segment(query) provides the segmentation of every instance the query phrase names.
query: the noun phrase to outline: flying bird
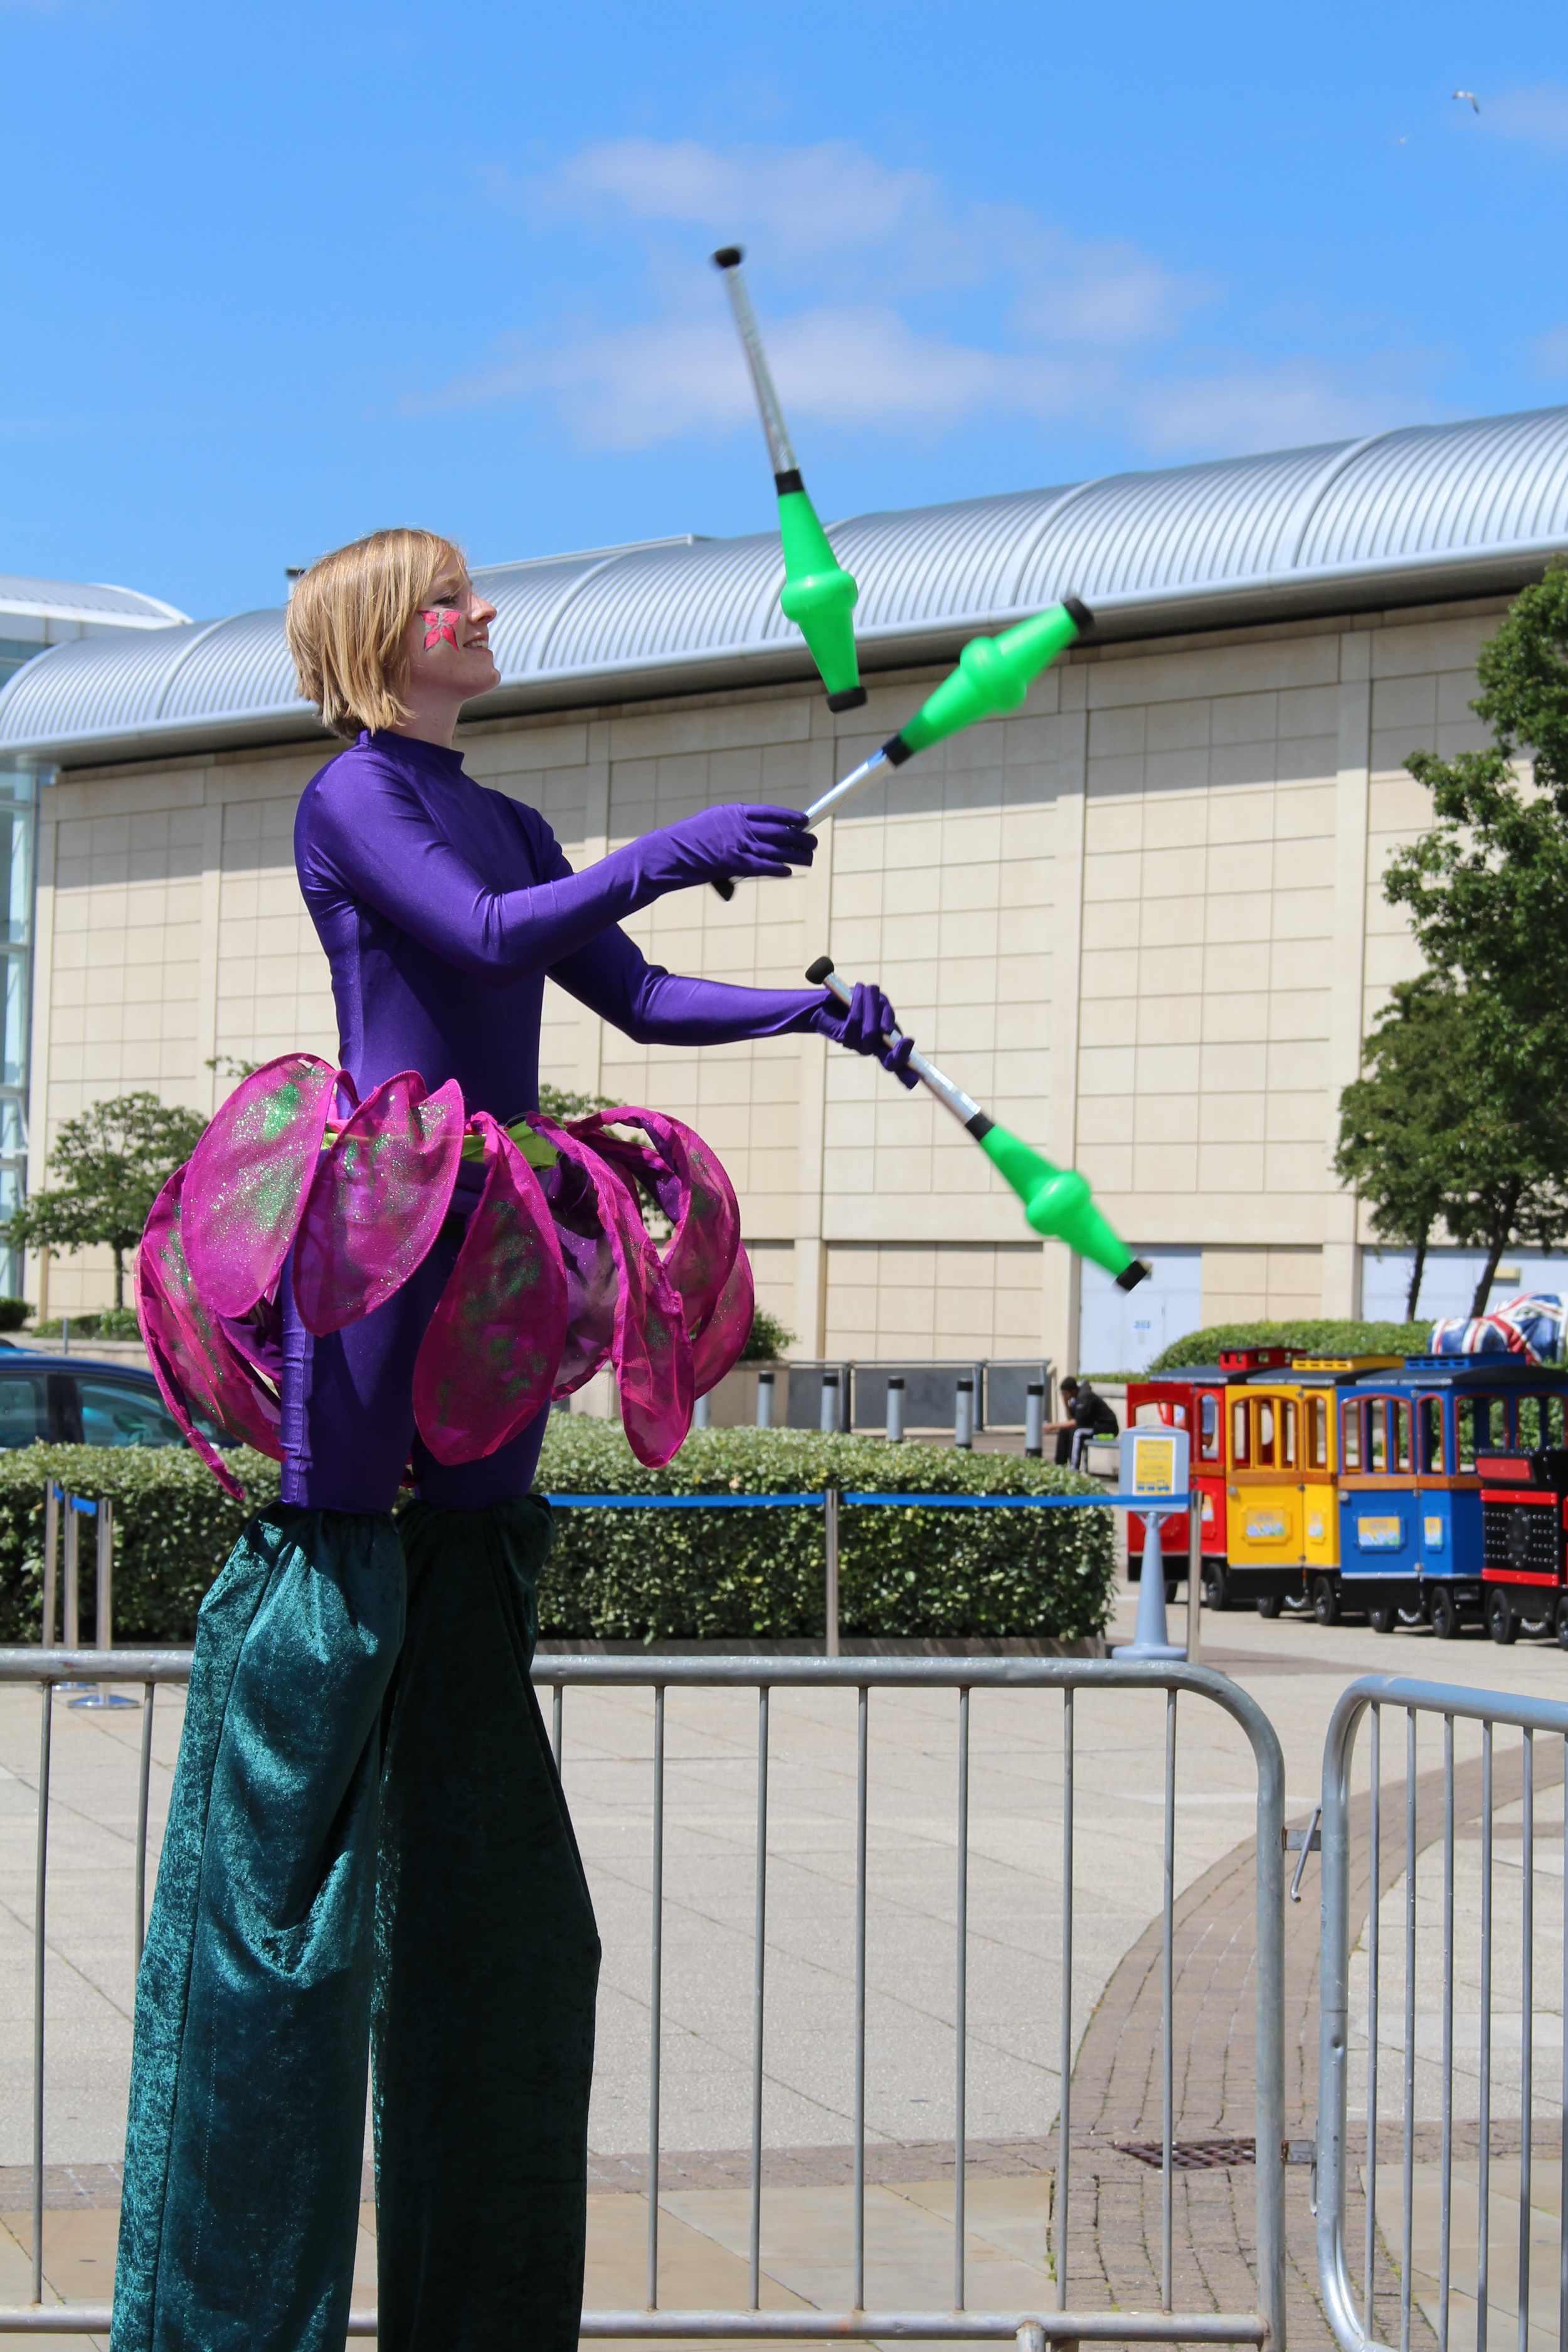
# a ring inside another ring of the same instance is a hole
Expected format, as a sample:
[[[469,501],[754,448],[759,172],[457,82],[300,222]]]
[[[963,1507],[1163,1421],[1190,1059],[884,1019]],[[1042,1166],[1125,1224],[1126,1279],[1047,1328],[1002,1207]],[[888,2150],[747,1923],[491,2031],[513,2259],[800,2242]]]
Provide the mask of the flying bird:
[[[1456,100],[1468,101],[1479,117],[1480,110],[1478,99],[1475,93],[1462,89],[1456,89],[1451,95]]]

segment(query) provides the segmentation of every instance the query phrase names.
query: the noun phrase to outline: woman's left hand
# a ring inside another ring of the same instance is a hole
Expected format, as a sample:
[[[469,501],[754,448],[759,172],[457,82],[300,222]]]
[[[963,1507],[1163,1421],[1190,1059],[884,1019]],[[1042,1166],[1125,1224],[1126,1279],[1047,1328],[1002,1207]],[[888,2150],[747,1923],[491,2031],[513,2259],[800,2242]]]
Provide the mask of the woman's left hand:
[[[813,1025],[822,1034],[849,1050],[874,1056],[907,1087],[912,1089],[918,1081],[907,1066],[915,1042],[909,1034],[900,1036],[896,1045],[888,1045],[886,1036],[899,1026],[892,1003],[875,983],[857,982],[847,1008],[830,997],[813,1016]]]

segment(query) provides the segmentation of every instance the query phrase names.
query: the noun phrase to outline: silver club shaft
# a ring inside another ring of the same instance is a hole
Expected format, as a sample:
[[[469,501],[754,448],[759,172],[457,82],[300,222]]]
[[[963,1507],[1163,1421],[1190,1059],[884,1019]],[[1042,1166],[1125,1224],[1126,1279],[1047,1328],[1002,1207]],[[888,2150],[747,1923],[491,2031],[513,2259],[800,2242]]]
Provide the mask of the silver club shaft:
[[[796,461],[768,365],[760,333],[739,263],[725,267],[723,277],[752,377],[774,475],[797,471]]]
[[[806,823],[812,824],[839,804],[869,780],[880,766],[887,763],[886,748],[879,748],[858,767],[807,808],[804,813]]]
[[[982,1114],[982,1107],[917,1049],[912,1049],[909,1060],[909,1068],[963,1125]],[[821,983],[846,1008],[851,1002],[852,989],[836,971],[826,975]],[[893,1047],[900,1042],[902,1033],[896,1028],[884,1034],[884,1042]]]

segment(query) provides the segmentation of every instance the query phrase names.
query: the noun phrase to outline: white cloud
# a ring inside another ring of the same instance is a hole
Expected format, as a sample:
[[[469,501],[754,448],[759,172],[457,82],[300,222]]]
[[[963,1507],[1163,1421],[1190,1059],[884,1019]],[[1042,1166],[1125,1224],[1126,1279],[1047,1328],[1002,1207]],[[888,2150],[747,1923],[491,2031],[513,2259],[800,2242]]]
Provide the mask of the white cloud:
[[[1568,87],[1552,82],[1508,89],[1496,98],[1482,97],[1482,125],[1498,135],[1553,147],[1568,146]]]
[[[791,420],[911,435],[937,433],[968,420],[1010,415],[1039,423],[1113,419],[1156,459],[1188,452],[1237,454],[1369,431],[1409,412],[1386,367],[1220,361],[1181,345],[1195,311],[1216,298],[1213,284],[1125,241],[1078,239],[1025,206],[967,204],[923,169],[889,165],[849,143],[722,151],[694,142],[629,138],[591,145],[542,180],[494,189],[558,227],[564,217],[590,236],[639,234],[647,268],[644,299],[656,314],[635,323],[505,339],[489,362],[405,407],[426,410],[543,398],[586,446],[637,449],[694,433],[751,427],[752,393],[706,253],[721,241],[751,249],[771,363]]]

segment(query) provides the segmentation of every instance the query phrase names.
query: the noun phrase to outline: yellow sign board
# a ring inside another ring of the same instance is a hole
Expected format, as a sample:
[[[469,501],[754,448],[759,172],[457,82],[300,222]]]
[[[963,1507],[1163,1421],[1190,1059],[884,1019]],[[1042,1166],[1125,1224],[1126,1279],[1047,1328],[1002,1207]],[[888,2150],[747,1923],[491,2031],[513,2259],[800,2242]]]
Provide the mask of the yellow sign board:
[[[1176,1444],[1173,1435],[1134,1433],[1132,1493],[1152,1498],[1173,1496],[1181,1491],[1176,1476]]]

